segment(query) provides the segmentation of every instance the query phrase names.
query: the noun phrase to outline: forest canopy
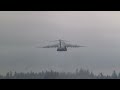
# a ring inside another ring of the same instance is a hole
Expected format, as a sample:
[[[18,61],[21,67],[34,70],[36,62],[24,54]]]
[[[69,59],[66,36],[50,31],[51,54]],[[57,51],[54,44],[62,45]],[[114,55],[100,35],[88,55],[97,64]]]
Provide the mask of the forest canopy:
[[[80,69],[76,69],[76,72],[73,73],[69,72],[68,73],[64,72],[57,72],[52,70],[50,71],[44,71],[37,73],[31,71],[31,72],[24,73],[22,72],[19,73],[15,72],[14,73],[11,71],[6,73],[6,75],[0,75],[0,79],[120,79],[120,73],[118,74],[117,75],[116,71],[113,71],[112,75],[103,75],[103,73],[98,73],[100,74],[96,75],[92,72],[91,72],[88,70]]]

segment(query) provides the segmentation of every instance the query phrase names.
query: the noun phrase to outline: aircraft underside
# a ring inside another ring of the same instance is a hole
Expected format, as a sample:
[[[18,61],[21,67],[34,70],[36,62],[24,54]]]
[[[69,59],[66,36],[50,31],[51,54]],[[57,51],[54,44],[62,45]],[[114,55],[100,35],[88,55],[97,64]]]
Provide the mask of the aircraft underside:
[[[67,51],[67,48],[57,48],[57,51]]]

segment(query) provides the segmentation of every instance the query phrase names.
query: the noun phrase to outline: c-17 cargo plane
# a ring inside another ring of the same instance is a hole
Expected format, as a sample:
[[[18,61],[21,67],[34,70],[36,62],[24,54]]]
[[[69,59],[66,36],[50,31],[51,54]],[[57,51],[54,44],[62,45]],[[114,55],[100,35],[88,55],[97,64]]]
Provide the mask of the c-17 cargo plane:
[[[67,48],[70,48],[68,47],[73,48],[85,47],[86,46],[81,46],[77,45],[67,44],[68,43],[65,43],[69,41],[58,39],[60,40],[51,41],[54,42],[58,41],[59,43],[52,45],[51,45],[40,47],[37,48],[57,48],[57,51],[67,51]]]

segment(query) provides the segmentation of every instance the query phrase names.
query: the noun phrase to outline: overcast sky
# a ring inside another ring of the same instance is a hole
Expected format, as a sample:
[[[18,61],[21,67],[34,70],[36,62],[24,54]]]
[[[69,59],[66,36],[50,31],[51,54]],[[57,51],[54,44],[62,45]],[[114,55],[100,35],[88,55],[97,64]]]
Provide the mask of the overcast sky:
[[[118,11],[8,11],[10,12],[4,11],[0,11],[0,72],[1,74],[11,70],[12,71],[32,71],[30,70],[37,72],[43,70],[48,70],[53,69],[59,71],[75,71],[76,68],[85,68],[97,73],[99,72],[103,72],[106,74],[110,74],[114,69],[118,71],[119,73],[120,69],[120,16],[120,12]],[[83,45],[88,46],[85,48],[73,49],[69,49],[69,47],[67,52],[59,53],[54,49],[44,49],[34,48],[38,45],[42,45],[51,44],[51,43],[45,41],[55,40],[57,39],[64,39],[70,41],[74,44]]]

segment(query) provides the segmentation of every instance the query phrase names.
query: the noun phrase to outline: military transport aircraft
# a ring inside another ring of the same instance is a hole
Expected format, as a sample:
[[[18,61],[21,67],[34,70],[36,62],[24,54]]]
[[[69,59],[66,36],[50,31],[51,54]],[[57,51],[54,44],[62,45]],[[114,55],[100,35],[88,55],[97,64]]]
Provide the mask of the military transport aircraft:
[[[54,42],[58,41],[59,43],[52,45],[45,46],[41,47],[36,47],[39,48],[57,48],[57,51],[67,51],[68,46],[69,47],[73,48],[86,47],[84,46],[74,45],[66,43],[67,42],[69,41],[59,39],[59,40],[52,41],[50,42]]]

